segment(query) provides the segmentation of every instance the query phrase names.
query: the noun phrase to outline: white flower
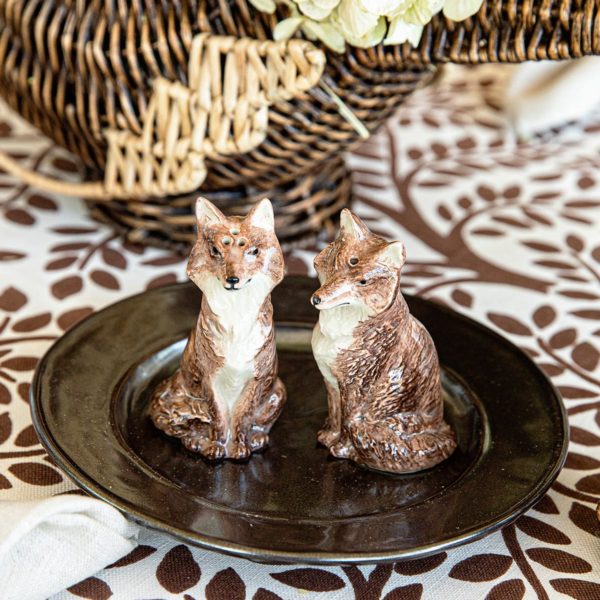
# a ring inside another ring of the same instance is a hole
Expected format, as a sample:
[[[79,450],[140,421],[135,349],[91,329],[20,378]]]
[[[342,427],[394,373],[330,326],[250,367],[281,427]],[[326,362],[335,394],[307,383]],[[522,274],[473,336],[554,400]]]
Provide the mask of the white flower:
[[[393,44],[401,44],[407,41],[414,47],[418,46],[424,26],[411,23],[406,23],[400,16],[391,21],[384,43],[388,45]]]
[[[276,6],[274,0],[250,0],[251,4],[259,11],[271,14],[275,12]]]
[[[457,21],[463,20],[477,12],[482,4],[483,0],[249,0],[255,7],[264,12],[274,13],[276,2],[285,3],[291,11],[289,17],[278,23],[273,33],[274,39],[279,40],[289,39],[299,29],[311,40],[320,40],[330,48],[338,52],[343,52],[346,42],[354,46],[363,47],[372,47],[383,40],[385,44],[399,44],[408,42],[414,47],[418,46],[425,25],[442,10],[447,18]]]
[[[365,10],[357,0],[342,0],[337,9],[335,15],[341,31],[346,39],[350,37],[359,38],[367,34],[377,26],[379,19],[378,15]]]
[[[431,21],[432,17],[440,11],[444,4],[444,0],[413,0],[401,14],[395,15],[401,17],[405,22],[417,25],[425,25]]]
[[[366,32],[362,36],[357,37],[346,35],[345,36],[346,41],[353,46],[357,47],[366,48],[372,47],[380,43],[384,38],[387,28],[387,23],[384,17],[380,17],[374,27]]]
[[[454,21],[461,21],[477,13],[482,5],[483,0],[445,0],[443,11],[446,17]]]
[[[289,39],[303,23],[305,19],[301,17],[291,17],[278,22],[273,31],[273,39],[277,41]]]
[[[406,6],[410,4],[412,0],[355,0],[360,3],[361,7],[366,11],[379,16],[390,16],[396,14],[405,10]]]
[[[332,23],[312,21],[305,19],[302,25],[302,30],[309,39],[319,39],[330,48],[335,51],[340,53],[344,52],[345,46],[345,41],[344,37],[341,33]]]
[[[301,13],[314,20],[322,20],[328,17],[340,2],[340,0],[299,0],[297,3],[299,9]]]

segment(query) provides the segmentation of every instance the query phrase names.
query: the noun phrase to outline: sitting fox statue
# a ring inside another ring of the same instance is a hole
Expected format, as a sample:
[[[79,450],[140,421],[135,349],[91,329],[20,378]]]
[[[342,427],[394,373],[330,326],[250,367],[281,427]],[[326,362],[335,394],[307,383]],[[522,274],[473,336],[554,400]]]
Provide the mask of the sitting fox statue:
[[[266,199],[257,204],[246,217],[226,217],[207,200],[200,198],[196,204],[198,238],[190,254],[187,271],[189,277],[203,292],[200,312],[196,327],[189,337],[178,371],[158,386],[151,399],[150,414],[155,425],[169,435],[179,438],[185,447],[212,460],[228,458],[244,459],[267,445],[271,428],[281,412],[285,399],[285,389],[277,374],[277,364],[271,298],[271,290],[283,279],[284,267],[283,256],[274,231],[274,218],[271,203]]]
[[[337,238],[316,257],[314,264],[322,287],[312,296],[312,304],[321,312],[312,337],[313,352],[324,379],[328,397],[328,416],[325,426],[318,434],[319,442],[329,448],[331,454],[374,469],[397,473],[408,473],[432,467],[448,457],[456,446],[453,432],[443,419],[443,402],[438,358],[432,339],[421,323],[412,316],[400,291],[400,273],[405,260],[405,248],[401,242],[389,243],[369,231],[362,221],[345,208],[341,215],[341,228]]]

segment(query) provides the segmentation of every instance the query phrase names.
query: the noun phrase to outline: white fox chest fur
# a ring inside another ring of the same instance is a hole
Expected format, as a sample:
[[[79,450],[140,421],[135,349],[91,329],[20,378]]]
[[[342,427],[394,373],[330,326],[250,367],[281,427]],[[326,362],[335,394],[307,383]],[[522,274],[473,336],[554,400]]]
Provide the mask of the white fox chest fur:
[[[208,321],[207,337],[211,338],[211,345],[216,355],[223,358],[223,365],[213,374],[212,383],[214,398],[225,414],[231,413],[237,401],[241,399],[246,386],[255,376],[255,360],[258,353],[265,343],[271,331],[272,323],[265,324],[259,316],[265,301],[270,293],[271,283],[264,274],[258,274],[250,284],[237,291],[226,290],[217,278],[211,277],[202,288],[211,310],[218,319]]]
[[[350,346],[355,340],[353,333],[357,325],[369,317],[368,309],[363,306],[347,305],[319,312],[319,321],[313,330],[312,341],[312,348],[315,359],[322,375],[332,387],[338,391],[339,385],[333,372],[339,354]]]

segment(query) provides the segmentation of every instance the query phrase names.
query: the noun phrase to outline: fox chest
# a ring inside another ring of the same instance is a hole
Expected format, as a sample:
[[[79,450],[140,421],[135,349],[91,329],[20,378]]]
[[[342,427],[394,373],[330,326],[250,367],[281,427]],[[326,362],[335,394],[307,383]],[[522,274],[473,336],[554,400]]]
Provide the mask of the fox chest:
[[[221,358],[220,365],[215,371],[213,376],[212,385],[215,400],[226,412],[230,412],[242,397],[249,382],[257,376],[257,357],[265,343],[271,329],[256,322],[251,327],[240,329],[222,331],[212,338],[213,346],[216,355]]]
[[[355,310],[351,307],[341,307],[321,312],[318,322],[313,331],[312,344],[313,353],[318,366],[325,379],[335,388],[339,387],[335,373],[339,371],[339,359],[341,354],[357,342],[356,332],[359,324],[366,316],[362,311]]]
[[[339,336],[333,337],[323,332],[318,324],[313,331],[312,342],[313,353],[318,364],[324,364],[333,369],[341,352],[346,349],[352,344],[353,340],[352,336]]]

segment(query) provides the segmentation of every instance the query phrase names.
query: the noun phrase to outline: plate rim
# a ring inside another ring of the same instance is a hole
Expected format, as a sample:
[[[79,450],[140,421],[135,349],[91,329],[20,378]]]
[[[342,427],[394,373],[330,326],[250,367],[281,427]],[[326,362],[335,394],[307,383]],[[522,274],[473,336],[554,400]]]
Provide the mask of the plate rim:
[[[126,500],[95,482],[93,477],[87,474],[64,452],[50,431],[44,418],[39,390],[45,366],[50,355],[82,326],[90,321],[101,318],[103,312],[151,293],[167,292],[172,289],[194,286],[189,282],[178,282],[128,296],[85,317],[56,340],[41,357],[35,370],[29,393],[29,402],[33,425],[43,447],[54,462],[77,486],[93,496],[108,503],[136,522],[156,531],[165,532],[184,542],[201,548],[251,560],[255,562],[282,562],[288,564],[339,565],[384,563],[418,559],[468,543],[476,541],[512,523],[535,504],[551,486],[564,466],[568,452],[569,426],[566,408],[559,392],[551,380],[526,353],[507,338],[476,320],[446,306],[412,294],[402,293],[407,298],[415,298],[420,302],[431,305],[437,310],[458,319],[494,338],[533,367],[549,387],[557,407],[564,435],[560,452],[554,464],[543,479],[517,504],[507,511],[449,539],[413,548],[375,552],[340,552],[271,550],[233,542],[186,530],[172,525],[165,521],[149,516]],[[288,281],[297,282],[318,280],[305,276],[287,276]],[[298,323],[313,324],[303,321],[294,321]]]

